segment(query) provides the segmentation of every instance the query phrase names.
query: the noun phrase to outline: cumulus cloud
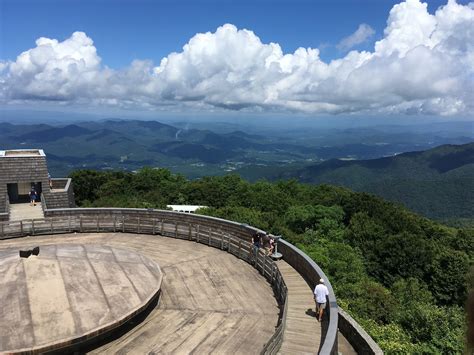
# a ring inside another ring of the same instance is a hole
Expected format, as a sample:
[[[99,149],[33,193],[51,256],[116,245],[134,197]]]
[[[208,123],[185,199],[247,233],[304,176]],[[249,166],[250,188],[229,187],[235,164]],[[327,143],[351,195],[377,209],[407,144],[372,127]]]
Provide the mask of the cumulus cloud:
[[[136,60],[123,70],[112,70],[103,65],[91,38],[82,32],[76,32],[62,43],[55,39],[39,38],[35,47],[20,54],[15,61],[0,63],[0,99],[3,103],[49,101],[89,105],[105,105],[132,108],[164,110],[173,109],[207,110],[292,111],[312,113],[391,113],[452,115],[474,113],[474,41],[474,5],[463,6],[452,0],[432,14],[427,11],[427,5],[417,0],[407,0],[394,6],[390,12],[383,38],[375,44],[373,51],[351,51],[341,58],[327,62],[321,60],[318,49],[300,47],[293,53],[284,53],[278,43],[263,43],[254,32],[227,24],[220,27],[214,32],[200,33],[191,38],[181,51],[169,54],[158,65],[146,60]],[[357,31],[343,41],[346,49],[372,34],[370,27],[361,25]]]
[[[36,41],[36,47],[20,54],[15,62],[6,64],[7,73],[4,77],[10,96],[15,99],[37,99],[60,100],[69,100],[86,95],[91,85],[98,81],[103,72],[100,67],[100,60],[91,39],[82,32],[75,32],[70,38],[60,43],[56,39],[40,38]]]
[[[363,23],[364,24],[360,24],[357,30],[349,36],[342,39],[337,46],[338,49],[343,50],[348,50],[360,44],[364,43],[374,35],[375,33],[374,29],[367,24]]]

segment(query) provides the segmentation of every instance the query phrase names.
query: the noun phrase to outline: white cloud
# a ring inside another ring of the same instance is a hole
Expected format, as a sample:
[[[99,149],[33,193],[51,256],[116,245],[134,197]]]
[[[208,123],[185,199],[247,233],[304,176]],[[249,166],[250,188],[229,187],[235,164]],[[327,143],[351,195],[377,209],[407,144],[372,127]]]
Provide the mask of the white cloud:
[[[70,38],[60,43],[56,39],[40,38],[36,41],[36,47],[20,54],[16,61],[8,64],[5,80],[9,94],[14,99],[24,99],[70,100],[79,97],[86,96],[89,91],[104,73],[100,66],[100,59],[97,55],[96,50],[91,39],[82,32],[75,32]]]
[[[341,40],[337,46],[338,49],[343,50],[348,50],[356,46],[365,42],[375,34],[375,30],[367,24],[363,23],[364,24],[360,24],[357,30],[349,36]]]
[[[319,49],[299,48],[293,53],[284,53],[277,43],[263,43],[252,31],[239,29],[229,24],[221,26],[214,32],[195,34],[180,52],[168,54],[157,67],[150,61],[135,61],[122,70],[112,70],[102,65],[92,40],[80,31],[62,42],[53,39],[41,38],[37,40],[36,47],[20,54],[14,62],[0,62],[0,100],[4,103],[55,101],[68,104],[99,105],[162,110],[172,109],[197,110],[296,111],[312,113],[425,113],[443,115],[474,114],[474,41],[474,8],[451,1],[433,14],[428,13],[426,5],[417,0],[408,0],[392,7],[383,38],[375,44],[374,52],[352,51],[342,58],[326,63],[319,58]],[[362,24],[357,31],[348,38],[345,45],[349,46],[363,40],[371,33]]]

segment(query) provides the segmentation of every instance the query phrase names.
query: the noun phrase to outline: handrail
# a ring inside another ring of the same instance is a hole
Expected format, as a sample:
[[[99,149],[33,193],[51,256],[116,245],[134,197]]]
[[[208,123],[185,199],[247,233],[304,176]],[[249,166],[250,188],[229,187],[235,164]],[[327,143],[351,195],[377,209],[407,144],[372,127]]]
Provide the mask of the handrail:
[[[44,213],[47,208],[47,203],[45,194],[43,194],[45,193],[41,194],[41,205],[43,212]]]
[[[190,215],[168,211],[127,209],[62,209],[59,216],[28,220],[18,221],[0,222],[0,239],[14,238],[29,235],[39,235],[78,232],[121,232],[145,234],[158,234],[168,237],[184,239],[201,243],[224,250],[253,265],[271,284],[278,302],[283,310],[280,314],[278,324],[274,334],[262,349],[262,354],[275,354],[279,349],[281,345],[286,318],[287,298],[287,288],[284,279],[274,261],[259,250],[255,261],[252,251],[252,245],[249,241],[242,238],[240,234],[233,235],[231,229],[214,228],[208,223],[195,223],[183,222],[182,217]],[[224,221],[242,231],[253,233],[254,228],[223,220],[201,216],[192,219],[203,222],[210,222]]]
[[[286,326],[287,313],[288,305],[288,294],[286,286],[285,289],[285,300],[282,314],[280,323],[277,327],[273,335],[265,345],[260,354],[262,355],[267,354],[277,354],[281,347],[283,341],[283,337]]]
[[[5,212],[0,213],[0,221],[4,220],[8,220],[9,219],[10,211],[9,197],[7,193],[6,195],[5,202]]]

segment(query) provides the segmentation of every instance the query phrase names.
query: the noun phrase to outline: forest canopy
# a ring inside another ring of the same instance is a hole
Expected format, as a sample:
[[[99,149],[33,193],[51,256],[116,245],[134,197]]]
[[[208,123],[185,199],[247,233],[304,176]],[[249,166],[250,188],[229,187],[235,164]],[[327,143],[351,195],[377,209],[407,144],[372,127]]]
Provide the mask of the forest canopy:
[[[209,206],[197,212],[252,225],[285,238],[306,252],[327,274],[333,286],[340,306],[350,313],[369,333],[386,353],[463,353],[465,349],[466,318],[464,309],[468,290],[468,275],[474,260],[474,230],[451,228],[417,215],[401,206],[366,193],[356,193],[344,188],[327,185],[305,185],[292,180],[275,182],[261,181],[250,183],[235,175],[188,180],[165,169],[144,168],[135,173],[82,170],[72,172],[76,201],[79,206],[94,207],[166,208],[167,204],[187,204]]]

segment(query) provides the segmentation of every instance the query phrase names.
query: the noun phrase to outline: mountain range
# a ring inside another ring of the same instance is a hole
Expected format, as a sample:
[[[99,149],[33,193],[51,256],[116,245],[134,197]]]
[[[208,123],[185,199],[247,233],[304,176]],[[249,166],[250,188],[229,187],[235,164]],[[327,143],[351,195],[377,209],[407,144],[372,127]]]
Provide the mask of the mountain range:
[[[245,132],[235,125],[221,124],[214,125],[207,123],[192,124],[184,122],[173,125],[152,121],[108,119],[101,121],[75,122],[64,125],[42,124],[13,124],[0,121],[0,149],[43,148],[48,156],[48,166],[53,176],[65,176],[76,169],[116,170],[137,170],[145,166],[168,168],[189,178],[236,173],[251,181],[266,178],[271,180],[293,178],[306,183],[325,183],[345,186],[355,190],[373,193],[393,201],[399,202],[426,216],[443,220],[458,219],[471,219],[474,215],[474,168],[472,123],[466,122],[452,124],[446,123],[411,127],[389,126],[334,128],[309,127],[291,130],[277,129],[251,129]],[[462,145],[450,145],[445,143],[467,143]]]
[[[315,127],[289,129],[276,125],[271,129],[265,124],[243,131],[244,127],[228,123],[178,122],[173,125],[152,121],[107,119],[100,121],[75,122],[63,125],[45,124],[12,124],[8,122],[0,122],[0,147],[4,149],[23,148],[43,148],[47,154],[50,169],[54,175],[66,175],[77,168],[137,170],[143,166],[164,167],[192,178],[203,176],[224,174],[233,171],[249,170],[249,178],[255,180],[281,168],[299,168],[333,158],[368,159],[394,155],[401,152],[426,149],[440,144],[469,142],[474,139],[469,131],[469,123],[441,124],[412,127],[391,126],[334,128]]]
[[[302,182],[316,184],[323,183],[348,187],[354,190],[372,193],[392,201],[399,202],[411,209],[425,216],[446,221],[457,219],[474,220],[474,143],[460,145],[444,145],[429,150],[416,152],[408,152],[394,156],[368,160],[347,160],[333,159],[299,169],[281,171],[269,178],[280,179],[294,178]]]

